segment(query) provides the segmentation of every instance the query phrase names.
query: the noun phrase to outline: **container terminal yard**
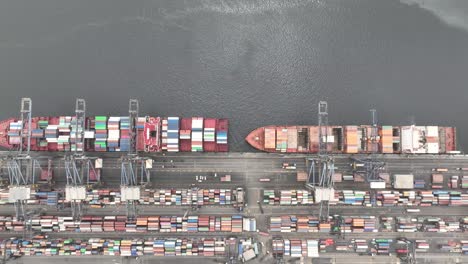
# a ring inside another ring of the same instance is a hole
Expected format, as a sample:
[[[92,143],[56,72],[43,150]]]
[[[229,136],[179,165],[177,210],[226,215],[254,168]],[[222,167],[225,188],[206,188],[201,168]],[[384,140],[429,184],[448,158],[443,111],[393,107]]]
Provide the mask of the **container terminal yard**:
[[[145,147],[138,149],[138,127],[130,125],[125,150],[101,152],[85,147],[84,138],[73,135],[75,147],[67,152],[31,151],[27,127],[20,128],[16,139],[20,148],[0,152],[1,187],[0,192],[0,249],[2,260],[7,263],[95,263],[403,263],[468,263],[468,157],[457,152],[416,154],[410,153],[388,154],[376,151],[371,153],[330,153],[326,141],[319,140],[317,154],[297,153],[272,153],[196,152],[204,145],[200,141],[191,152],[170,152],[168,144],[165,151],[144,151]],[[84,131],[86,120],[84,102],[77,99],[75,131]],[[327,138],[327,111],[319,108],[318,138]],[[23,98],[21,110],[21,124],[27,124],[31,116],[31,101]],[[138,108],[130,101],[129,120],[138,120]]]

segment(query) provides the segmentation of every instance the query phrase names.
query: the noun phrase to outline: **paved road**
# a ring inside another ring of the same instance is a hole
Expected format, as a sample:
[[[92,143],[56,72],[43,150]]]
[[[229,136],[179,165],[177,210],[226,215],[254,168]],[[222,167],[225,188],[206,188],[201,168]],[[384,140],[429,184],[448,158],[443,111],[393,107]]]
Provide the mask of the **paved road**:
[[[153,169],[151,170],[152,182],[156,184],[178,184],[177,180],[168,181],[167,177],[179,176],[185,180],[192,178],[194,182],[194,176],[198,175],[231,174],[238,177],[252,179],[252,181],[239,180],[244,182],[253,183],[260,178],[270,177],[274,182],[269,184],[284,188],[286,185],[294,186],[295,171],[288,171],[281,168],[283,162],[297,163],[297,171],[306,171],[306,155],[286,155],[267,153],[233,153],[216,155],[207,153],[178,153],[163,156],[160,154],[148,155],[154,160]],[[379,155],[380,160],[386,163],[386,171],[392,173],[413,173],[415,177],[428,179],[434,167],[443,167],[451,169],[446,175],[458,175],[462,173],[453,169],[461,167],[468,167],[468,157],[462,156],[433,155],[423,156],[413,156]],[[103,179],[108,186],[118,186],[120,182],[120,171],[119,154],[109,153],[93,153],[90,155],[104,157]],[[346,156],[342,155],[335,155],[335,163],[338,172],[351,173],[351,158],[365,158],[365,155]],[[66,182],[64,175],[64,162],[58,155],[54,161],[56,180],[58,186],[63,186]]]

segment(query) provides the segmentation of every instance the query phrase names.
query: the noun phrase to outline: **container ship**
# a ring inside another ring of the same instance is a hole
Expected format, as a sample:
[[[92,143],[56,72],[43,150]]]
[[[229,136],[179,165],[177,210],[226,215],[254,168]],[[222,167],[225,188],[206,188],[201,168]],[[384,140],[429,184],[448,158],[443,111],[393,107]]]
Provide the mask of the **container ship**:
[[[322,127],[323,142],[325,142],[328,153],[345,154],[373,153],[392,154],[448,154],[459,153],[456,150],[456,128],[452,127],[428,126],[382,126],[360,125],[352,125],[348,126],[330,126]],[[246,141],[253,147],[259,150],[267,152],[294,153],[319,153],[319,126],[266,126],[258,128],[253,131],[246,137]]]
[[[82,151],[111,152],[128,151],[130,147],[130,117],[100,116],[87,117],[85,121],[85,128],[76,128],[76,116],[55,116],[53,117],[35,117],[31,119],[31,151]],[[138,118],[136,123],[138,137],[137,144],[137,150],[147,152],[228,152],[227,136],[228,130],[228,120],[198,117],[189,118],[169,117],[155,117],[147,116]],[[23,127],[22,121],[14,118],[0,121],[0,147],[8,149],[18,149],[22,143],[20,132]],[[84,136],[84,143],[76,138],[77,133],[79,137]]]

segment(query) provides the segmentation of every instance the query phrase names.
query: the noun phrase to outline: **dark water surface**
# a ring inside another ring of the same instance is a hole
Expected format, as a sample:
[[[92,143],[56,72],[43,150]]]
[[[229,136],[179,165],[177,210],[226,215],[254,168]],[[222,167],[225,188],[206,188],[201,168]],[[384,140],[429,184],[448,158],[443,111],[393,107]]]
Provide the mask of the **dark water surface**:
[[[468,98],[468,31],[463,26],[468,16],[468,1],[452,1],[461,7],[451,16],[451,1],[445,1],[441,11],[429,1],[421,6],[395,0],[291,1],[278,0],[236,1],[201,0],[180,1],[75,0],[7,0],[0,3],[0,119],[18,115],[20,97],[27,96],[33,99],[34,115],[72,114],[76,96],[87,99],[88,115],[103,114],[123,115],[127,113],[129,98],[140,98],[141,115],[226,117],[230,119],[230,145],[232,151],[251,150],[243,141],[247,133],[257,127],[272,124],[316,124],[316,106],[319,100],[329,101],[330,124],[361,124],[370,122],[369,108],[377,108],[381,124],[405,124],[412,120],[423,125],[453,125],[458,127],[460,148],[468,149]],[[444,23],[444,14],[453,19],[460,15],[456,25]]]

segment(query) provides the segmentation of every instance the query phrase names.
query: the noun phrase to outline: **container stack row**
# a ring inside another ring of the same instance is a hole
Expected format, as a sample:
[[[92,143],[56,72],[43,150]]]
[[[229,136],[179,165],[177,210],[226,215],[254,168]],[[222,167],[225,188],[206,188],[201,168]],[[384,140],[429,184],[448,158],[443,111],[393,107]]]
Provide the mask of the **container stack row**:
[[[167,151],[170,152],[178,152],[179,150],[179,117],[168,117],[167,120]]]
[[[354,242],[355,252],[358,253],[367,253],[369,249],[369,244],[367,240],[363,239],[356,239]]]
[[[406,240],[382,238],[368,239],[353,239],[349,241],[334,241],[332,238],[315,240],[291,239],[276,238],[272,240],[272,252],[274,256],[308,257],[317,257],[319,252],[326,252],[325,248],[334,246],[334,249],[340,252],[353,250],[357,253],[366,253],[373,252],[379,255],[388,255],[392,252],[405,256],[408,252],[409,245],[408,245]],[[438,245],[438,248],[443,251],[454,253],[468,254],[468,240],[449,240],[448,243]],[[413,241],[415,245],[415,251],[419,253],[428,252],[431,247],[429,243],[426,239],[417,239]]]
[[[468,205],[468,193],[457,191],[431,190],[424,191],[404,191],[386,190],[376,192],[376,206],[424,206],[439,205],[460,206],[464,206]],[[285,205],[308,204],[313,204],[313,192],[305,190],[287,190],[283,191],[271,190],[263,190],[263,203],[270,205]],[[371,203],[369,191],[346,190],[335,190],[335,201],[330,201],[330,205],[346,205],[369,206]],[[296,197],[302,197],[302,201]],[[285,194],[283,199],[281,194]],[[306,194],[307,193],[307,200],[305,200]],[[280,192],[280,196],[278,196],[278,192]],[[296,192],[297,196],[293,196]]]
[[[227,134],[227,128],[223,129],[225,130],[217,130],[216,133],[216,142],[218,145],[218,151],[220,151],[220,149],[226,149],[227,152],[227,139],[228,141]],[[226,122],[227,122],[227,120],[223,121]]]
[[[310,205],[314,204],[314,198],[312,192],[308,190],[293,189],[291,190],[263,190],[263,203],[270,205]]]
[[[306,239],[308,240],[294,239],[275,239],[272,241],[273,247],[273,254],[279,256],[302,257],[317,257],[319,248],[319,240],[312,240]]]
[[[380,239],[375,239],[373,240],[376,252],[379,255],[389,255],[390,251],[390,247],[393,241],[393,239],[378,238]]]
[[[452,218],[430,217],[425,216],[416,218],[412,217],[396,217],[396,232],[418,232],[422,231],[429,232],[457,232],[465,230],[465,220],[468,220],[466,217],[461,219]]]
[[[392,217],[388,217],[382,216],[380,219],[381,228],[380,231],[383,232],[393,232],[393,228],[395,224],[394,218]]]
[[[57,147],[59,151],[69,151],[70,149],[70,138],[71,128],[70,130],[71,125],[71,121],[72,117],[70,116],[60,116],[59,119],[58,130]]]
[[[14,145],[20,144],[21,142],[20,132],[23,128],[22,123],[22,121],[21,120],[14,122],[10,122],[9,127],[8,136],[9,140],[9,144]]]
[[[119,147],[120,151],[125,152],[129,151],[130,147],[130,130],[129,132],[130,126],[130,118],[128,117],[120,117],[120,138]]]
[[[280,193],[280,205],[304,205],[313,204],[313,197],[310,191],[306,190],[281,190]]]
[[[416,246],[415,251],[420,253],[423,252],[427,252],[429,250],[430,246],[430,244],[426,241],[428,240],[421,239],[419,240],[415,240]]]
[[[45,128],[43,128],[44,130],[44,137],[43,139],[39,139],[40,141],[40,146],[47,146],[47,144],[52,143],[50,144],[55,144],[59,141],[57,140],[58,134],[58,125],[56,124],[52,124],[47,121],[47,124]],[[43,120],[43,124],[45,124]]]
[[[168,120],[165,118],[162,119],[161,130],[162,134],[161,135],[161,141],[162,149],[163,151],[167,151],[168,137]],[[144,136],[147,137],[147,135]]]
[[[286,152],[287,150],[288,130],[285,128],[277,127],[276,130],[276,150],[282,152]]]
[[[60,195],[59,193],[55,191],[49,192],[43,192],[39,191],[31,190],[30,194],[30,198],[31,199],[27,200],[27,204],[36,204],[52,206],[56,206],[57,204],[60,200]],[[9,193],[8,189],[0,189],[0,205],[6,204],[10,204],[9,197]]]
[[[461,181],[461,188],[466,189],[468,189],[468,177],[467,175],[463,175],[465,176],[462,176]]]
[[[280,198],[276,196],[275,195],[275,190],[263,190],[263,203],[269,205],[274,205],[279,204]]]
[[[397,221],[396,230],[398,232],[417,232],[418,230],[421,226],[418,222],[417,219],[409,217],[396,217],[396,223]]]
[[[141,191],[141,195],[139,203],[143,205],[178,205],[182,206],[191,205],[232,205],[232,189],[146,189]],[[121,203],[121,199],[120,190],[102,189],[98,190],[89,190],[87,193],[86,200],[89,204],[100,205],[113,205]]]
[[[105,116],[95,116],[95,120],[94,118],[95,123],[94,127],[95,131],[95,137],[94,150],[96,151],[103,152],[107,151],[107,117]]]
[[[137,120],[136,125],[138,138],[137,143],[137,149],[142,151],[145,150],[145,143],[144,134],[144,130],[146,119],[146,117],[138,117]],[[129,122],[131,122],[130,119]]]
[[[107,145],[108,151],[112,152],[117,151],[121,151],[120,148],[120,121],[121,117],[116,117],[112,116],[110,117],[109,117],[107,125],[108,131]]]
[[[342,204],[349,205],[363,205],[370,204],[370,197],[369,192],[365,191],[341,190],[343,191],[334,192],[336,193],[334,194],[338,193],[338,197],[336,197]]]
[[[192,117],[192,132],[191,136],[192,138],[191,147],[191,151],[194,152],[202,152],[203,150],[203,118]]]
[[[462,240],[461,242],[462,252],[464,255],[468,255],[468,240]]]
[[[378,230],[377,222],[375,216],[365,216],[355,217],[347,216],[343,216],[341,221],[340,224],[340,228],[341,232],[352,232],[354,233],[359,232],[357,233],[366,232],[377,232]]]
[[[204,119],[203,138],[203,147],[204,151],[208,151],[211,152],[216,151],[216,136],[215,132],[216,128],[216,119],[208,118],[210,119]]]
[[[237,215],[231,216],[189,216],[185,217],[175,216],[144,216],[138,217],[135,221],[129,220],[124,216],[83,216],[80,221],[74,221],[72,217],[43,216],[30,218],[26,224],[30,224],[33,231],[42,232],[91,232],[95,233],[102,232],[163,232],[167,233],[178,232],[225,232],[240,233],[243,229],[244,217]],[[0,231],[9,231],[20,232],[24,230],[24,223],[15,220],[14,217],[0,217]],[[244,229],[256,229],[255,219],[248,219],[249,226]]]
[[[443,219],[439,217],[434,217],[430,218],[427,218],[425,222],[424,223],[424,230],[427,232],[458,232],[461,230],[460,227],[460,222],[458,221],[450,221]]]
[[[44,129],[38,128],[34,129],[32,129],[31,134],[31,138],[44,138]],[[12,131],[9,131],[8,135],[16,136],[13,134],[16,132]]]
[[[179,238],[149,239],[148,240],[140,239],[123,240],[117,239],[107,239],[93,238],[84,240],[62,239],[57,239],[47,240],[38,238],[29,240],[15,239],[2,242],[0,247],[7,255],[11,255],[16,257],[25,256],[54,256],[58,255],[62,256],[69,255],[73,256],[90,255],[123,256],[140,256],[144,255],[157,256],[202,256],[206,257],[221,256],[225,256],[225,240],[213,238],[206,239],[202,238],[191,238],[193,239]]]
[[[143,204],[168,205],[230,205],[231,203],[232,191],[229,189],[184,189],[180,190],[172,189],[163,189],[157,190],[151,196],[151,192],[149,197],[154,197],[144,201]]]
[[[414,182],[414,188],[417,189],[424,189],[425,187],[425,181],[421,179],[415,179]]]
[[[457,175],[455,175],[450,177],[449,187],[453,189],[458,189],[460,187],[459,184],[459,176]]]
[[[181,130],[179,131],[180,135],[181,136],[179,136],[181,140],[190,140],[191,138],[191,121],[190,119],[190,124],[187,124],[187,128],[189,128],[190,129],[185,129],[185,128],[181,126]],[[185,120],[185,118],[183,118],[182,121],[183,123]]]
[[[330,232],[331,228],[331,224],[325,222],[321,223],[318,218],[319,217],[313,216],[300,216],[288,215],[286,216],[270,217],[270,231],[273,232]]]
[[[84,128],[79,124],[76,117],[72,117],[71,120],[70,145],[70,150],[73,151],[78,150],[76,151],[81,151],[84,149],[84,145],[82,143],[82,137],[84,132]]]
[[[377,191],[377,206],[393,206],[397,205],[408,206],[421,206],[444,205],[456,206],[459,205],[468,205],[468,194],[458,191],[452,191],[434,190],[430,191]]]

